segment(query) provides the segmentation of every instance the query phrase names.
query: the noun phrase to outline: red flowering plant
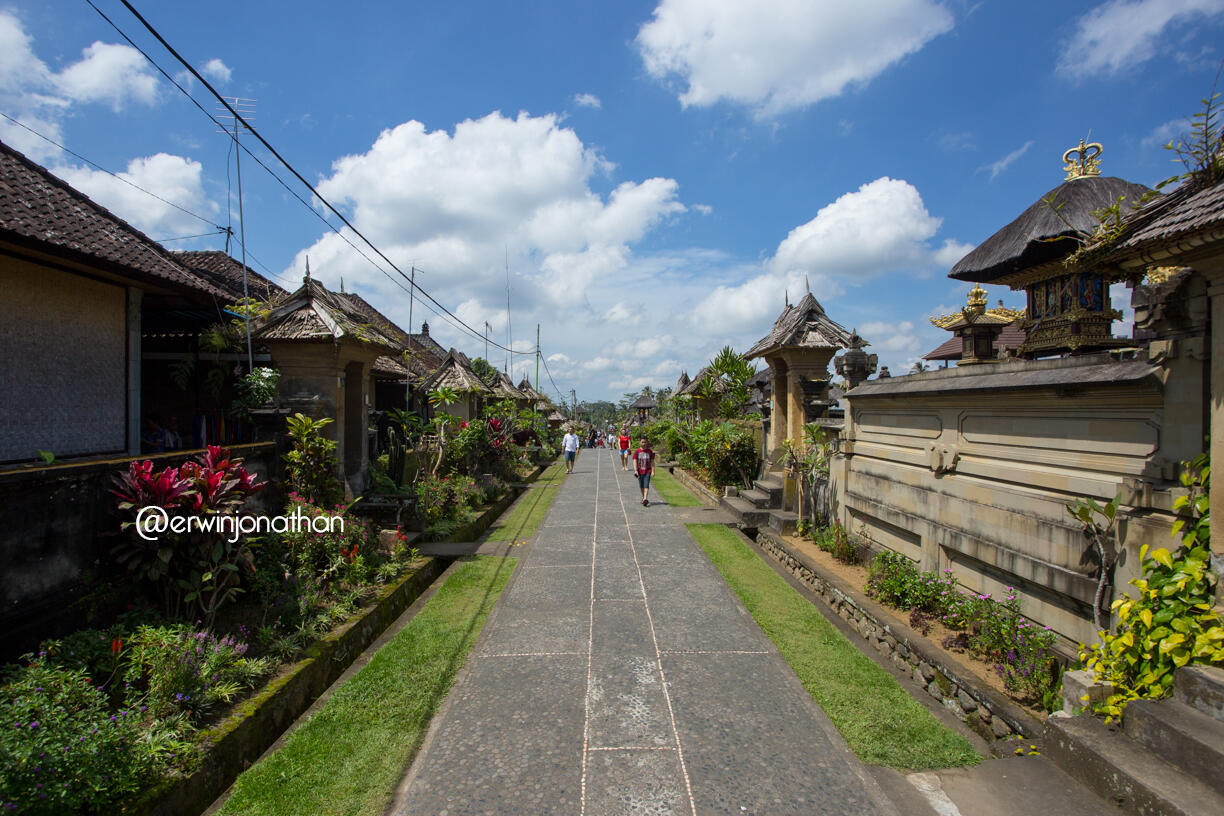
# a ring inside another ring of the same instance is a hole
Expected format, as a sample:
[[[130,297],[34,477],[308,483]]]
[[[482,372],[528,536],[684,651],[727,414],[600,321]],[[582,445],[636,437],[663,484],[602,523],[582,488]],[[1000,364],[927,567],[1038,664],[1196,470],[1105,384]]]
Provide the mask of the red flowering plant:
[[[219,607],[239,593],[239,567],[254,568],[250,548],[244,536],[238,535],[237,513],[248,498],[263,489],[267,482],[260,482],[227,450],[218,446],[210,446],[197,458],[154,474],[152,461],[131,462],[127,472],[114,476],[112,493],[120,499],[117,508],[130,518],[121,525],[126,534],[112,551],[117,561],[138,577],[155,585],[166,613],[175,617],[186,608],[211,623]],[[187,516],[204,520],[219,516],[231,517],[226,525],[214,518],[209,527],[199,524],[175,528],[170,521]],[[147,527],[150,517],[161,524]]]

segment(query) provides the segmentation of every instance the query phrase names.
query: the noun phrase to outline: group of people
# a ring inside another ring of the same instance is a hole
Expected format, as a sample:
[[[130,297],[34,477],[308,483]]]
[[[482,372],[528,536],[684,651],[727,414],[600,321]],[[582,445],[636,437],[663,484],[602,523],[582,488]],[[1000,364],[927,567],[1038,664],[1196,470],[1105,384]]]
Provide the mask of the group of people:
[[[616,436],[616,441],[620,454],[622,471],[628,471],[631,457],[634,467],[634,472],[638,479],[642,495],[642,506],[649,506],[648,491],[654,468],[655,453],[651,447],[649,439],[642,437],[639,441],[639,446],[631,452],[631,439],[627,426],[622,426]],[[565,456],[566,475],[572,474],[578,450],[583,442],[571,426],[563,438],[563,449]],[[595,430],[588,439],[588,447],[603,446],[605,440],[610,440],[615,429],[610,428],[607,435]]]

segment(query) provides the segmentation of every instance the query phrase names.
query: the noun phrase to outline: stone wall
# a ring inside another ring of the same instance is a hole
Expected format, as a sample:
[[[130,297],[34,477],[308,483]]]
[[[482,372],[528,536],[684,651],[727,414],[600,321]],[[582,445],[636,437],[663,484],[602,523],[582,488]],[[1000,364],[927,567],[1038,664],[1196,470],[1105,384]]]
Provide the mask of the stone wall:
[[[36,459],[38,450],[48,450],[61,457],[125,451],[127,446],[126,363],[126,289],[119,286],[6,257],[0,269],[0,357],[4,362],[4,387],[0,389],[0,462]]]
[[[115,566],[107,554],[119,529],[120,519],[114,509],[117,499],[110,493],[112,476],[125,470],[132,458],[119,458],[47,467],[29,467],[0,472],[0,561],[4,566],[0,578],[0,660],[12,658],[36,646],[41,639],[59,636],[85,623],[92,604],[80,602],[83,596],[98,588],[98,578],[115,573]],[[280,460],[274,443],[258,443],[230,448],[262,480],[280,477]],[[156,470],[181,463],[200,451],[178,451],[135,459],[152,459]],[[280,507],[281,496],[261,492],[249,505],[254,512],[274,511]]]
[[[1091,607],[1098,583],[1095,554],[1066,507],[1082,496],[1103,502],[1122,496],[1121,551],[1114,584],[1122,589],[1137,572],[1140,545],[1168,546],[1177,462],[1194,454],[1173,443],[1163,428],[1171,415],[1188,422],[1185,406],[1171,404],[1166,370],[1160,363],[1098,356],[1035,362],[1012,362],[951,369],[866,383],[847,394],[850,405],[835,472],[841,521],[874,544],[902,552],[928,571],[950,570],[968,590],[999,595],[1011,587],[1020,596],[1025,614],[1074,641],[1087,642],[1095,638]],[[1204,427],[1179,431],[1178,438],[1203,438]]]

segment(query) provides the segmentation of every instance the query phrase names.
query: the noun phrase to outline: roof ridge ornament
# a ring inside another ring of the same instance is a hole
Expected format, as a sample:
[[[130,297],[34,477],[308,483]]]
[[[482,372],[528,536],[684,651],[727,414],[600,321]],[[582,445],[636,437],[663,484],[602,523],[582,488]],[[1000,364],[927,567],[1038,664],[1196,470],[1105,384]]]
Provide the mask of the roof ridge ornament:
[[[1096,176],[1100,176],[1100,157],[1103,151],[1102,143],[1095,142],[1087,143],[1081,138],[1078,147],[1074,147],[1064,152],[1063,157],[1066,180]],[[1078,155],[1076,159],[1071,158]]]

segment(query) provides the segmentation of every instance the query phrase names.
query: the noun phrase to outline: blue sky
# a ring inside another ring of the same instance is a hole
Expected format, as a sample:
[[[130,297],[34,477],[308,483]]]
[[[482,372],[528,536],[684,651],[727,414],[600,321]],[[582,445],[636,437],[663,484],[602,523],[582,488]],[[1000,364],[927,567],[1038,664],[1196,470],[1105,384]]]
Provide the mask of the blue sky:
[[[417,266],[419,283],[465,321],[505,342],[507,265],[514,346],[531,350],[537,322],[556,386],[583,399],[618,398],[623,392],[673,384],[683,368],[692,374],[727,343],[742,350],[768,331],[784,302],[810,287],[834,319],[860,331],[895,374],[948,337],[927,318],[960,307],[967,287],[945,278],[956,260],[1062,181],[1061,153],[1085,137],[1104,143],[1103,173],[1151,185],[1177,171],[1161,145],[1184,132],[1220,68],[1224,0],[987,3],[923,0],[836,2],[693,0],[599,3],[141,2],[134,4],[223,94],[257,99],[256,128],[402,269]],[[0,111],[207,220],[208,224],[120,183],[3,119],[0,138],[44,164],[160,241],[208,232],[237,208],[227,193],[228,139],[83,0],[0,5]],[[317,277],[358,292],[406,327],[409,296],[248,159],[242,162],[248,252],[290,289],[299,283],[307,255]],[[116,0],[94,2],[172,76],[183,70]],[[413,315],[445,343],[481,355],[484,346],[417,304]],[[167,241],[170,248],[223,248],[222,238]],[[208,111],[217,106],[198,82],[188,87]],[[1018,295],[996,287],[990,298],[1021,306]],[[531,355],[514,362],[514,375],[534,370]],[[288,180],[263,149],[252,149]]]

